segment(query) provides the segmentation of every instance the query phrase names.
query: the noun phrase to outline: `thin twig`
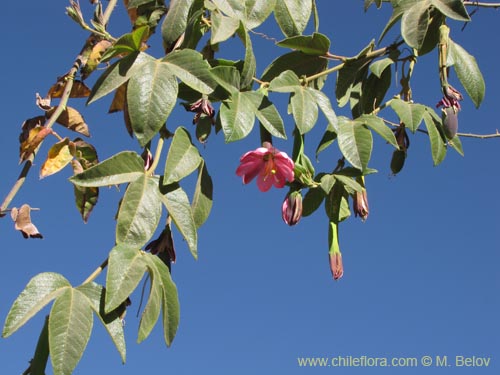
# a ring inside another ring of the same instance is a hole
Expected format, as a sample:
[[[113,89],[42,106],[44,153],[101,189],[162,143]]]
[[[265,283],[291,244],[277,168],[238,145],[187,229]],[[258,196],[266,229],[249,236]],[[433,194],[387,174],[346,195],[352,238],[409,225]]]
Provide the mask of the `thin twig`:
[[[93,281],[107,266],[108,264],[109,258],[106,258],[101,264],[100,266],[96,268],[93,273],[88,276],[82,284],[83,285]]]
[[[466,6],[472,6],[488,8],[500,8],[500,3],[492,3],[473,1],[465,1],[462,3]]]

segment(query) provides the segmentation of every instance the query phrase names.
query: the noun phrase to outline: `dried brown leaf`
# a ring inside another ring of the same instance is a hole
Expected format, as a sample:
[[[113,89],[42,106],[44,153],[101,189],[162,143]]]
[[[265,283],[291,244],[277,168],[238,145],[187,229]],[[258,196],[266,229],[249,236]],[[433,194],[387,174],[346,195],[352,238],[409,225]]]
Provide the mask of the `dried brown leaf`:
[[[81,114],[75,109],[71,107],[67,107],[61,114],[56,121],[59,124],[69,129],[79,133],[88,137],[90,136],[88,126],[85,122]],[[50,110],[46,112],[47,119],[48,117],[49,119],[56,109],[56,106]]]
[[[124,110],[126,104],[127,84],[125,83],[120,86],[116,91],[112,102],[109,109],[108,113],[113,113]]]
[[[31,222],[30,211],[33,209],[27,204],[23,204],[19,209],[15,207],[11,210],[11,216],[15,224],[15,229],[20,231],[24,238],[43,238],[42,234],[38,230],[35,225]]]
[[[51,105],[51,97],[49,96],[45,97],[47,98],[43,98],[38,94],[40,93],[36,93],[36,105],[41,109],[44,111],[50,110],[52,108]]]
[[[78,80],[74,80],[72,88],[70,94],[70,98],[84,98],[89,96],[91,91],[82,81]],[[64,92],[67,81],[65,76],[59,77],[57,82],[50,88],[47,94],[47,97],[52,98],[61,98]]]
[[[81,69],[81,75],[82,79],[86,79],[98,66],[101,61],[103,53],[112,46],[112,43],[106,40],[101,40],[93,45],[88,57],[84,65]]]

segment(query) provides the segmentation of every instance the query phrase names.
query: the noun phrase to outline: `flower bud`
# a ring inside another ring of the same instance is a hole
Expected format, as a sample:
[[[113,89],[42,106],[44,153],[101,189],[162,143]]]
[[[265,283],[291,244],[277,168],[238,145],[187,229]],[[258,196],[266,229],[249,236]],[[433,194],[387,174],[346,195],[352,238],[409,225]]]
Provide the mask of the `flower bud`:
[[[447,107],[442,110],[442,122],[445,134],[448,139],[452,139],[456,136],[458,129],[458,114],[454,107]]]
[[[357,181],[363,188],[361,192],[355,192],[353,196],[353,202],[355,217],[360,217],[364,221],[366,220],[369,214],[369,207],[368,203],[367,192],[364,185],[364,180],[363,176],[356,178]]]
[[[302,216],[303,205],[302,204],[302,196],[300,191],[292,191],[286,196],[283,202],[282,207],[282,217],[284,222],[290,226],[296,225],[300,220]]]
[[[150,250],[151,254],[155,254],[167,265],[170,271],[171,263],[175,263],[176,259],[176,254],[171,231],[169,223],[161,233],[159,237],[146,245],[145,250]]]
[[[343,269],[342,256],[340,252],[330,252],[329,255],[330,267],[332,275],[334,280],[336,280],[340,279],[343,275]]]

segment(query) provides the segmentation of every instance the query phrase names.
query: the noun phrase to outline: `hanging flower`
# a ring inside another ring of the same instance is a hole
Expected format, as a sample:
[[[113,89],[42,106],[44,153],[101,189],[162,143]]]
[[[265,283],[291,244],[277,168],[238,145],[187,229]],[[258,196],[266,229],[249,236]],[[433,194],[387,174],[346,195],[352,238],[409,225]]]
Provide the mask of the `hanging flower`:
[[[343,275],[343,269],[342,256],[340,252],[336,251],[337,252],[333,252],[329,253],[330,268],[332,273],[333,279],[336,280],[340,279]]]
[[[193,119],[193,124],[197,124],[199,121],[201,116],[208,116],[211,120],[212,124],[215,123],[214,119],[215,113],[214,109],[211,103],[208,99],[201,98],[195,102],[191,104],[183,104],[186,110],[192,112],[196,113]]]
[[[243,177],[243,183],[246,184],[253,180],[257,175],[257,187],[263,192],[268,191],[273,184],[277,188],[283,188],[287,181],[291,183],[294,179],[294,161],[284,152],[282,152],[275,148],[268,142],[264,142],[262,147],[257,148],[256,150],[245,153],[240,160],[240,164],[236,171],[236,175]]]
[[[302,203],[302,196],[300,191],[292,191],[286,196],[283,202],[282,207],[282,217],[284,221],[287,225],[292,226],[298,223],[302,216],[302,212],[303,208]]]

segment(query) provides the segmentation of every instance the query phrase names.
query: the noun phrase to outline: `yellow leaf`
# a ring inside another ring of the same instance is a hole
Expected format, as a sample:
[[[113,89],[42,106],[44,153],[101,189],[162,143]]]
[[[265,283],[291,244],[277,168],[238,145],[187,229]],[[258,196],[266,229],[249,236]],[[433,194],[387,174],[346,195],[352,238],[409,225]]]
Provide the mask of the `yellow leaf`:
[[[44,178],[58,172],[64,168],[68,164],[72,161],[75,147],[73,143],[69,141],[69,138],[65,138],[59,142],[55,144],[49,149],[47,158],[43,164],[41,168],[40,174],[40,178]]]
[[[35,124],[35,127],[30,127],[35,123],[30,124],[26,122],[23,125],[23,131],[20,136],[20,163],[28,159],[31,155],[45,138],[49,134],[53,131],[52,130],[40,125]],[[26,129],[31,128],[28,130]]]

